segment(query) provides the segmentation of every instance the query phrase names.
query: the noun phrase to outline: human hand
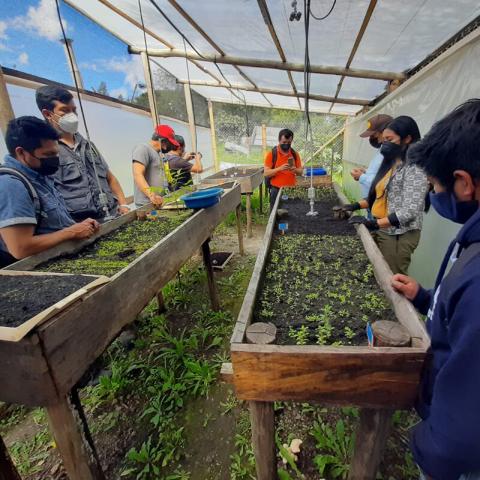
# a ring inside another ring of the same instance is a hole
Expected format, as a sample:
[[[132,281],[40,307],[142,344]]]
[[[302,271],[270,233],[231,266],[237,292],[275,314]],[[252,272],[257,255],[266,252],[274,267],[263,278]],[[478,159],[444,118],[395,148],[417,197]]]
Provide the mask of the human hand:
[[[287,163],[285,164],[284,164],[276,168],[277,172],[285,171],[287,170],[291,170],[291,168],[289,164]]]
[[[186,160],[190,160],[194,159],[196,154],[194,153],[196,152],[188,152],[183,155],[183,159]]]
[[[379,227],[378,223],[376,219],[372,220],[362,216],[354,216],[349,219],[349,223],[351,224],[358,225],[362,224],[370,231],[374,231],[379,229]]]
[[[130,208],[126,205],[119,205],[118,207],[118,211],[120,215],[122,215],[126,214],[130,212]]]
[[[83,239],[90,238],[93,234],[97,232],[100,226],[98,222],[93,219],[89,218],[81,222],[76,223],[71,226],[65,229],[70,233],[72,239]]]
[[[360,177],[365,171],[364,169],[358,168],[353,168],[350,173],[352,177],[353,177],[355,181],[358,181]]]
[[[391,285],[396,291],[404,296],[409,300],[413,300],[417,296],[420,286],[416,280],[406,275],[400,274],[394,274],[391,280]]]
[[[358,202],[356,202],[352,204],[345,204],[341,206],[341,209],[345,212],[352,212],[361,208]]]
[[[156,207],[160,207],[164,202],[163,197],[154,193],[152,193],[151,195],[150,193],[149,199],[154,206]]]

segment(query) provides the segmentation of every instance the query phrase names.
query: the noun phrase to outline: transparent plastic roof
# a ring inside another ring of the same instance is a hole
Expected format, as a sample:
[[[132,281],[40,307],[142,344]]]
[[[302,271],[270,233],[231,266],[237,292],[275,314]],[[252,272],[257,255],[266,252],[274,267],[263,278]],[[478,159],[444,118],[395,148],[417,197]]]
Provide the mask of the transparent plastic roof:
[[[147,35],[148,49],[166,49],[173,48],[194,53],[192,49],[162,16],[154,4],[163,11],[201,54],[219,55],[281,61],[280,55],[262,15],[258,0],[182,0],[181,4],[173,0],[141,0],[145,28],[152,33]],[[401,73],[415,66],[480,14],[480,3],[476,0],[403,0],[400,5],[397,0],[382,0],[376,6],[351,64],[351,68]],[[334,10],[327,19],[320,22],[311,17],[310,26],[310,64],[345,68],[367,10],[370,0],[337,0]],[[138,0],[64,0],[70,5],[86,15],[129,45],[144,48],[143,30],[130,22],[141,22]],[[230,83],[293,92],[292,85],[286,70],[226,65],[198,61],[204,70],[189,62],[190,79],[194,81]],[[305,38],[303,20],[290,22],[291,0],[265,0],[276,33],[288,62],[303,63]],[[385,90],[387,81],[362,78],[345,77],[338,98],[371,101]],[[245,101],[254,105],[299,108],[298,99],[293,97],[244,91]],[[341,77],[336,75],[312,74],[310,93],[331,97],[335,95]],[[195,85],[191,87],[209,99],[230,102],[239,101],[232,91],[225,88]],[[350,105],[311,100],[311,111],[329,111],[341,114],[355,114],[363,105]],[[151,58],[180,80],[187,80],[186,61],[182,58]],[[311,7],[315,16],[324,16],[330,8],[332,2],[324,0],[312,0]],[[304,92],[303,72],[292,72],[293,81],[298,92]],[[177,3],[204,32],[199,31],[174,7]],[[303,1],[298,1],[298,9],[303,13]]]

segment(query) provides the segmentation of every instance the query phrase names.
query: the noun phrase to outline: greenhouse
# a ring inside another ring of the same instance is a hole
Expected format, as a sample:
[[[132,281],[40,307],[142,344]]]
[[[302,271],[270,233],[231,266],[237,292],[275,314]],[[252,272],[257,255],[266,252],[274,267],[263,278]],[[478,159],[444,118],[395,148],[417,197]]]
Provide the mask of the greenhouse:
[[[189,0],[4,0],[0,10],[0,479],[143,480],[335,480],[480,480],[479,389],[480,197],[480,8],[478,1],[409,0],[400,4],[387,0],[242,0],[196,2]]]

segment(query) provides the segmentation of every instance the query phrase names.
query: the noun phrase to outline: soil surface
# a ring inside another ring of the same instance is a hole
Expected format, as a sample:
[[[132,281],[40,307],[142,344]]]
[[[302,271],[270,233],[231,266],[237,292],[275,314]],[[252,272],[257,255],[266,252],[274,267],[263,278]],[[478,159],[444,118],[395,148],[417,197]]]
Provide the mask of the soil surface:
[[[206,178],[211,179],[221,179],[232,176],[239,177],[243,177],[252,175],[262,167],[232,167],[222,171]]]
[[[361,241],[356,235],[354,228],[344,220],[333,219],[332,207],[339,203],[333,189],[318,189],[315,204],[316,216],[306,216],[309,206],[305,190],[288,189],[287,193],[288,199],[281,199],[280,208],[288,210],[288,214],[276,223],[288,223],[288,227],[283,233],[277,228],[274,235],[254,313],[254,321],[271,322],[277,327],[277,344],[362,345],[367,344],[366,325],[379,320],[395,320],[394,315],[383,293],[376,283],[371,265],[364,251]]]
[[[17,327],[52,305],[63,299],[94,280],[94,278],[85,276],[33,276],[29,275],[11,276],[6,275],[1,277],[0,284],[0,302],[2,306],[0,313],[0,326],[13,328]]]
[[[164,213],[157,220],[133,221],[102,237],[78,253],[57,258],[39,265],[36,270],[42,271],[97,274],[111,276],[123,269],[185,221],[191,215],[191,211],[186,212]]]

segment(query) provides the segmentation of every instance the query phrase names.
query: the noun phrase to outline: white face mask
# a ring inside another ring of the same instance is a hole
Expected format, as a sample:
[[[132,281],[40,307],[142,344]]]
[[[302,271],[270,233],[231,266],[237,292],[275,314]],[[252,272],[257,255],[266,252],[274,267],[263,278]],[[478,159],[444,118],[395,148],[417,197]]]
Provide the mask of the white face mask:
[[[79,122],[78,117],[74,112],[63,115],[59,118],[58,123],[59,128],[63,131],[67,133],[74,134],[78,131],[78,124]]]

